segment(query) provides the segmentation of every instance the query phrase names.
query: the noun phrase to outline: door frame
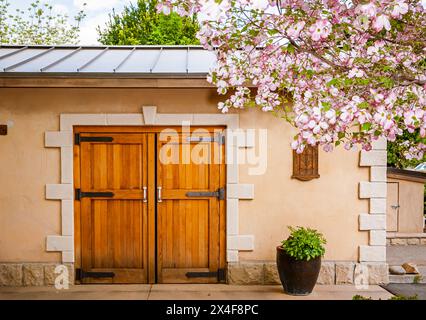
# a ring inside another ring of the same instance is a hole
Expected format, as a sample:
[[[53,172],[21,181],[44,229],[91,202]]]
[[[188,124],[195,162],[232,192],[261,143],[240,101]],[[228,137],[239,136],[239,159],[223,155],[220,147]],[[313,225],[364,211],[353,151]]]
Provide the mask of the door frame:
[[[148,152],[147,157],[147,186],[148,190],[156,190],[157,178],[157,135],[164,130],[170,129],[179,133],[183,131],[182,127],[176,126],[74,126],[73,135],[84,133],[140,133],[147,134],[147,146],[148,150],[155,150],[155,152]],[[148,261],[147,264],[148,274],[147,279],[150,284],[157,283],[158,270],[157,269],[157,247],[158,241],[156,192],[147,192],[148,202],[154,205],[148,205],[147,220],[148,218],[147,238]],[[226,197],[224,201],[219,201],[224,204],[219,206],[219,269],[226,269]],[[74,199],[74,243],[75,257],[74,270],[81,268],[81,214],[80,201]],[[81,169],[80,166],[80,145],[73,143],[73,165],[74,189],[80,188]],[[213,130],[225,130],[226,126],[190,126],[190,133],[201,128],[213,133]],[[225,169],[219,176],[220,185],[226,186],[226,164]],[[221,156],[225,158],[225,150],[224,145],[220,145]]]
[[[226,195],[227,216],[226,233],[226,263],[235,263],[239,262],[239,251],[253,251],[255,246],[255,238],[253,234],[241,234],[239,230],[239,200],[247,201],[255,198],[254,184],[250,183],[241,184],[239,180],[238,149],[254,148],[254,138],[251,132],[239,128],[239,113],[222,114],[217,112],[211,113],[159,113],[156,106],[141,106],[140,112],[128,113],[60,113],[58,120],[58,129],[45,130],[44,148],[54,148],[60,152],[60,156],[52,166],[59,166],[60,170],[59,180],[45,183],[45,191],[41,196],[48,200],[61,201],[56,213],[61,221],[61,231],[46,234],[46,252],[58,252],[61,256],[60,261],[64,264],[73,265],[75,261],[74,246],[74,197],[73,174],[73,127],[87,125],[100,126],[153,126],[158,125],[171,126],[194,125],[226,126],[226,158],[231,154],[235,162],[226,161],[226,180],[228,193]],[[198,105],[194,105],[194,111],[198,110]]]

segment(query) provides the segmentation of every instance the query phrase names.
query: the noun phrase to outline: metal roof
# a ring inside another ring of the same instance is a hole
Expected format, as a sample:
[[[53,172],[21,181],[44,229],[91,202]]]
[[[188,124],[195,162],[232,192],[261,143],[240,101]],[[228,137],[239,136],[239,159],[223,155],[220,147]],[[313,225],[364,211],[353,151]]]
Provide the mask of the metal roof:
[[[182,76],[186,77],[205,76],[214,65],[216,61],[215,53],[204,49],[200,46],[43,46],[27,46],[1,45],[0,50],[0,76],[17,76],[21,75],[32,76],[55,75],[77,75],[81,76],[102,75],[154,76]]]

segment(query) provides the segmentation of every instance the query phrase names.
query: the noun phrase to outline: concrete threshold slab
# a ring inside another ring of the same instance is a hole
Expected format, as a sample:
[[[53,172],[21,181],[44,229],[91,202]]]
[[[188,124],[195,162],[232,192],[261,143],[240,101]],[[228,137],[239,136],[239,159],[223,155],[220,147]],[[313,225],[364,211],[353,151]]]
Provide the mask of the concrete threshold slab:
[[[30,300],[45,300],[49,299],[58,300],[103,300],[107,299],[120,300],[351,300],[354,295],[360,295],[374,299],[387,299],[391,297],[391,294],[379,286],[371,285],[368,289],[358,290],[354,285],[317,285],[311,295],[302,297],[288,295],[283,292],[282,287],[278,285],[264,286],[238,286],[222,284],[205,285],[201,284],[196,285],[192,284],[158,284],[154,285],[80,285],[72,286],[67,290],[57,290],[52,287],[4,287],[0,288],[0,300],[13,300],[17,299]]]

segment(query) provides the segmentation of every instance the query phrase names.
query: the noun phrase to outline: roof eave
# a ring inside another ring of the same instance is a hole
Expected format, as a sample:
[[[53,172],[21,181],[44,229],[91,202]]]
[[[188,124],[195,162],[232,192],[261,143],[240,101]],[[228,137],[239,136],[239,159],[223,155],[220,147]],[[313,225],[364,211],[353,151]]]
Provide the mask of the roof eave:
[[[65,78],[106,78],[110,79],[125,78],[141,79],[146,78],[150,79],[173,78],[196,79],[206,79],[208,73],[131,73],[117,72],[113,73],[109,72],[104,73],[102,72],[0,72],[0,78],[58,78],[56,77]]]
[[[414,170],[408,170],[389,167],[387,169],[387,177],[390,178],[406,180],[416,182],[422,183],[426,183],[426,173]]]

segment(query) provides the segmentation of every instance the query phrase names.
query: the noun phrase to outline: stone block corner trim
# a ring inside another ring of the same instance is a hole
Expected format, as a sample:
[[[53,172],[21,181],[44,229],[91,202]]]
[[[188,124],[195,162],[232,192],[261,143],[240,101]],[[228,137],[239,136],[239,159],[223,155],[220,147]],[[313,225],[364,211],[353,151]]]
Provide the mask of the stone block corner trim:
[[[384,245],[379,246],[361,245],[359,249],[359,258],[361,262],[383,262],[383,264],[386,260],[386,246]]]
[[[386,182],[360,182],[359,185],[359,196],[361,199],[380,198],[386,198],[387,194],[387,186]]]
[[[73,250],[74,244],[73,246],[74,241],[72,236],[67,236],[51,235],[46,237],[46,251],[73,251]]]
[[[254,249],[254,236],[252,235],[232,235],[227,237],[227,249],[230,250],[251,251],[255,250]]]
[[[369,208],[368,213],[360,213],[359,218],[359,231],[369,231],[369,240],[368,245],[361,245],[359,248],[359,261],[362,263],[384,263],[386,260],[386,213],[387,187],[387,141],[384,137],[372,142],[372,150],[369,151],[361,150],[360,155],[359,167],[369,167],[369,181],[363,181],[359,182],[359,199],[365,199],[369,200]],[[385,269],[384,273],[389,272]]]

